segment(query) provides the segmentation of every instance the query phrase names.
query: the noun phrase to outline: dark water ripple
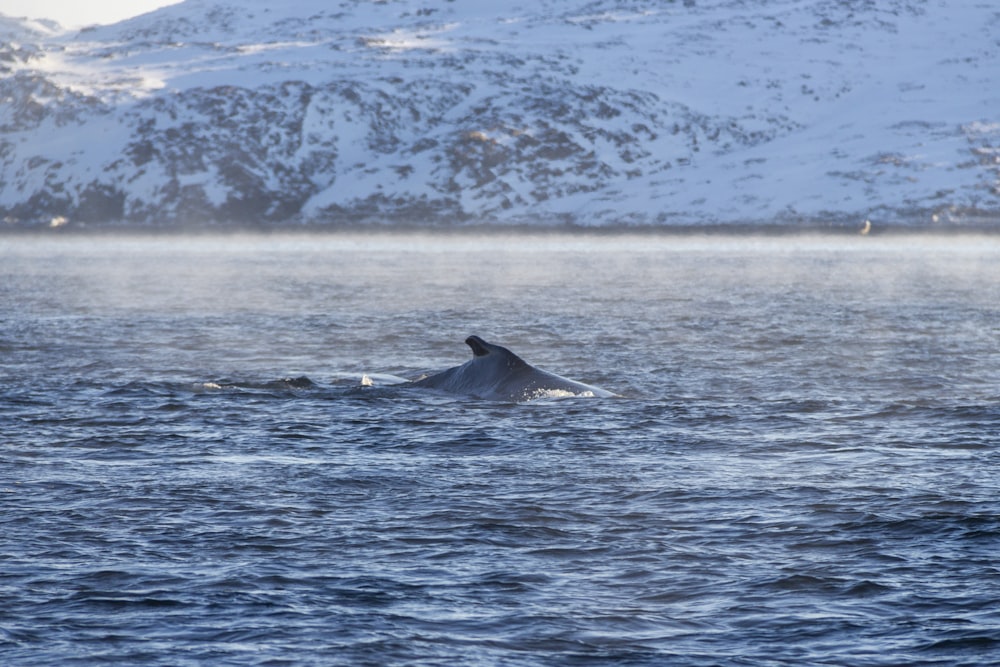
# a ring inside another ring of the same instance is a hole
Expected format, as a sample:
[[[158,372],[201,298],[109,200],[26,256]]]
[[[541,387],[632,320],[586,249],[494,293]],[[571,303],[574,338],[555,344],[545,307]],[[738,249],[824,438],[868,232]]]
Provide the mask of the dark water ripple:
[[[629,243],[598,238],[569,249],[504,240],[498,264],[496,242],[442,241],[441,245],[332,239],[311,243],[215,239],[209,275],[195,273],[208,250],[192,241],[19,241],[3,265],[5,292],[0,335],[0,663],[15,665],[452,665],[841,665],[983,665],[1000,660],[1000,453],[1000,277],[996,244],[925,246],[857,245],[843,240]],[[623,399],[492,403],[389,386],[360,387],[361,372],[409,375],[464,359],[461,334],[507,332],[528,359],[620,392]],[[452,273],[477,283],[448,286]],[[573,282],[586,269],[601,280]]]

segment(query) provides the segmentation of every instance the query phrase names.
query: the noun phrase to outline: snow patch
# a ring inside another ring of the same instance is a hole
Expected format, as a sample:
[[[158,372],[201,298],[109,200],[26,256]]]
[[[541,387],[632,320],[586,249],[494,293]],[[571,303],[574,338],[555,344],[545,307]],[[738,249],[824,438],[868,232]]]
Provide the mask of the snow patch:
[[[332,6],[320,0],[290,2],[191,0],[117,24],[67,34],[47,25],[0,19],[4,106],[0,111],[0,216],[42,224],[58,215],[73,221],[79,206],[118,212],[131,222],[169,221],[194,212],[206,219],[260,215],[268,221],[573,222],[580,224],[701,224],[845,219],[856,225],[872,216],[921,223],[972,215],[1000,216],[1000,55],[995,44],[1000,17],[989,4],[932,2],[856,3],[721,0],[712,3],[600,0],[586,4],[500,0],[494,3],[358,2]]]

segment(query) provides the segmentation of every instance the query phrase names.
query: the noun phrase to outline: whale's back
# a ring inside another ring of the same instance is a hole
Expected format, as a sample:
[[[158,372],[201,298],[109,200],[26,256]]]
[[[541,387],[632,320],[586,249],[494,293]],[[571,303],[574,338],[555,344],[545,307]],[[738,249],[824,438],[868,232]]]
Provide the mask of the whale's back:
[[[488,343],[477,336],[470,336],[466,341],[474,353],[473,359],[461,365],[417,381],[412,385],[490,400],[499,400],[520,402],[542,397],[581,396],[610,397],[615,395],[611,392],[554,374],[532,366],[504,347]]]

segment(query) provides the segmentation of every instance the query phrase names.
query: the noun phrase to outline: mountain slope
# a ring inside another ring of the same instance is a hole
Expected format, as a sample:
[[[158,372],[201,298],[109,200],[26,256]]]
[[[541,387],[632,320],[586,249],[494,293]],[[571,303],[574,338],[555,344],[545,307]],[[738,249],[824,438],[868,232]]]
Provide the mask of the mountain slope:
[[[284,3],[190,0],[119,24],[59,35],[48,26],[3,19],[0,53],[0,212],[13,226],[58,221],[137,224],[403,222],[417,224],[495,223],[666,224],[857,222],[867,217],[907,224],[945,224],[1000,215],[1000,12],[985,2],[741,0],[669,2],[646,0],[443,2],[400,0]]]

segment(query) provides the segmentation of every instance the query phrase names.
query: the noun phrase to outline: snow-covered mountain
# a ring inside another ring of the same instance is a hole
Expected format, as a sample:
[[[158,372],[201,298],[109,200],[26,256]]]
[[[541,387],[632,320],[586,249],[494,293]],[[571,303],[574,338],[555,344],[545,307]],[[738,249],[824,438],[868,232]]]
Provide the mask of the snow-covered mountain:
[[[761,223],[859,224],[866,218],[888,223],[941,225],[1000,220],[1000,6],[991,0],[491,0],[289,0],[190,0],[120,23],[65,34],[52,24],[0,17],[0,212],[9,227],[60,222],[188,225],[207,221],[252,223],[577,224],[587,225]]]

